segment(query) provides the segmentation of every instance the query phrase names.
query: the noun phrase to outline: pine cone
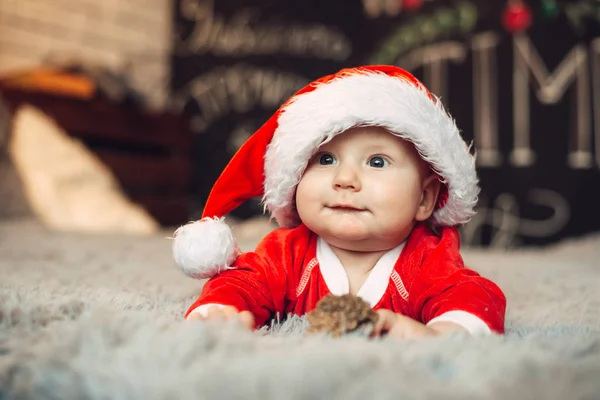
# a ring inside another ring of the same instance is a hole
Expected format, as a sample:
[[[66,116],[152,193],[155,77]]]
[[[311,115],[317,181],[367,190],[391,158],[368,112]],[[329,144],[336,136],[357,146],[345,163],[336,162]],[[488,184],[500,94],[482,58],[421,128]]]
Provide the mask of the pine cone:
[[[320,300],[314,310],[307,314],[307,319],[310,325],[307,329],[307,333],[327,333],[336,338],[364,327],[369,324],[374,325],[378,318],[377,313],[371,309],[369,304],[359,297],[349,294],[339,296],[329,295]]]

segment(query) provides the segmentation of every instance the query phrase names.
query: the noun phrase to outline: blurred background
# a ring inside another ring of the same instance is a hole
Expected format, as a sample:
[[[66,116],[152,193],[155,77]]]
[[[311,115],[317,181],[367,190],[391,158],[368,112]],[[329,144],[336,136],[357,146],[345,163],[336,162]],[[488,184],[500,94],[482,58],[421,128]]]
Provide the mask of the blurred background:
[[[90,231],[126,231],[146,233],[181,224],[199,217],[211,186],[236,150],[287,98],[310,81],[345,67],[368,64],[392,64],[410,70],[444,101],[467,141],[474,141],[482,190],[477,216],[461,229],[464,245],[503,248],[548,244],[600,230],[600,0],[503,0],[219,0],[0,0],[0,218],[35,216],[51,228]],[[233,213],[236,220],[253,220],[263,212],[258,199],[252,199]]]

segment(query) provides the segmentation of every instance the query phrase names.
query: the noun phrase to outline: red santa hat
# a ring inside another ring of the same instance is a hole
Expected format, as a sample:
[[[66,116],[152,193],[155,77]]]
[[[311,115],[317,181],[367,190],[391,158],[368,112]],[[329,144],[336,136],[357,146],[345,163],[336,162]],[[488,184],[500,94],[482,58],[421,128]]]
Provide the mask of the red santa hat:
[[[206,203],[201,220],[180,227],[174,234],[173,252],[176,262],[187,275],[200,279],[211,277],[230,267],[239,253],[235,238],[223,218],[247,199],[262,196],[265,208],[281,227],[294,227],[300,223],[294,207],[295,190],[308,162],[322,143],[352,127],[369,125],[383,127],[399,137],[412,142],[422,157],[440,177],[444,188],[431,219],[433,224],[439,226],[453,226],[467,222],[473,214],[479,191],[474,159],[454,122],[438,99],[430,94],[421,82],[403,69],[392,66],[367,66],[342,70],[311,83],[292,96],[235,154],[214,185]]]

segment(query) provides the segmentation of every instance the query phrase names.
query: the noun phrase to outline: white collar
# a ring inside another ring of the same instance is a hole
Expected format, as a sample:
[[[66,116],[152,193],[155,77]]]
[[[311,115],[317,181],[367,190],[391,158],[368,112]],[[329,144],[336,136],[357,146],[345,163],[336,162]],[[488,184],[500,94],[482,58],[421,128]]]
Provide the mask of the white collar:
[[[404,246],[405,241],[398,246],[388,251],[378,260],[360,289],[356,295],[369,303],[373,307],[378,303],[384,294],[388,286],[390,277],[397,261]],[[321,273],[330,292],[335,295],[349,294],[349,283],[347,274],[343,266],[329,245],[319,236],[317,243],[317,259],[319,263]]]

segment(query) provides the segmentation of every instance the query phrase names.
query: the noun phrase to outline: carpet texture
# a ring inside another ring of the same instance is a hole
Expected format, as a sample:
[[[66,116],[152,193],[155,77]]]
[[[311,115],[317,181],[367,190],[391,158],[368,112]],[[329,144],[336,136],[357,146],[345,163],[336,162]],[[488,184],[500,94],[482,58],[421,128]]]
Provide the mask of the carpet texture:
[[[0,222],[0,399],[381,399],[599,399],[600,395],[600,261],[600,234],[542,249],[504,253],[475,250],[464,250],[466,263],[498,283],[508,296],[507,335],[471,338],[461,335],[405,342],[348,337],[337,340],[303,335],[305,320],[293,318],[267,332],[244,332],[232,324],[184,322],[181,315],[198,293],[202,283],[186,277],[172,264],[168,232],[149,238],[52,233],[29,221]],[[263,232],[259,226],[237,231],[242,248],[251,249]]]

